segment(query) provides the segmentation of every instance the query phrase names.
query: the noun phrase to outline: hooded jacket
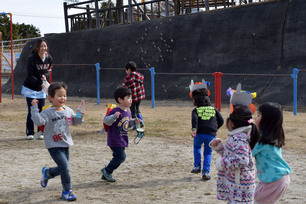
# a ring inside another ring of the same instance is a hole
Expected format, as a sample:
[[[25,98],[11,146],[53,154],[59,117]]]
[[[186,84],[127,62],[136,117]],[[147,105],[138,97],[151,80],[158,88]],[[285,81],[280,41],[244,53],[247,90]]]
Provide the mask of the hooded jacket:
[[[52,57],[47,53],[46,52],[46,57],[44,61],[41,59],[37,52],[35,52],[30,56],[28,57],[27,64],[27,75],[23,85],[24,86],[32,90],[36,91],[40,91],[42,90],[42,86],[41,86],[43,82],[41,78],[42,78],[42,75],[48,76],[48,70],[51,66],[53,61]]]

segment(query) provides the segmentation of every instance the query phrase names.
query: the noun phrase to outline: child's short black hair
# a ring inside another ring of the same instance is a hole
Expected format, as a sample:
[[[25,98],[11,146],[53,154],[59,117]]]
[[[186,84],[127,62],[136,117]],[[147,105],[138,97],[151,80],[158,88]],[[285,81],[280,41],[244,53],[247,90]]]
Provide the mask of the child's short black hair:
[[[116,89],[114,93],[114,97],[117,103],[119,103],[118,98],[124,99],[125,95],[126,96],[132,95],[132,93],[130,89],[124,87],[120,87]]]
[[[193,102],[194,100],[194,105],[198,107],[205,106],[210,106],[211,104],[210,99],[208,95],[207,89],[203,88],[201,89],[197,89],[192,92]]]
[[[56,90],[63,88],[67,91],[67,85],[63,82],[54,82],[49,86],[48,91],[48,95],[53,98],[55,95]]]
[[[137,67],[136,63],[132,61],[130,61],[125,65],[125,69],[128,70],[129,68],[132,72],[136,71]]]

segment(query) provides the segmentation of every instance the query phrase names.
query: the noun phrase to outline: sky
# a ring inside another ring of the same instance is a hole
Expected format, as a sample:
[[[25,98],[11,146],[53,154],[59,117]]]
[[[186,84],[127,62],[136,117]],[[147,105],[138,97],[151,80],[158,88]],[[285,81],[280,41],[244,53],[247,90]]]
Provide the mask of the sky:
[[[63,4],[64,0],[0,0],[0,13],[12,13],[12,19],[14,24],[18,23],[21,24],[23,23],[27,25],[32,25],[40,30],[41,35],[43,36],[48,33],[60,33],[65,32],[65,28],[64,13]]]

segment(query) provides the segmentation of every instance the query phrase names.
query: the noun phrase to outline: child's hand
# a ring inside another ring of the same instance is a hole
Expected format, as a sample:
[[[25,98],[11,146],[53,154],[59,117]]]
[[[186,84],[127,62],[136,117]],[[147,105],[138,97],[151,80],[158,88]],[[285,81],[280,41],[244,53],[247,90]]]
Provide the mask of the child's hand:
[[[80,112],[82,115],[83,118],[85,114],[85,110],[81,111],[77,111]]]
[[[39,101],[37,99],[33,99],[31,103],[32,106],[38,105]]]
[[[222,141],[219,139],[215,139],[210,142],[210,146],[215,147]]]
[[[42,75],[41,80],[44,81],[46,80],[46,76],[44,75]]]
[[[117,111],[115,114],[117,118],[118,118],[121,113]]]
[[[143,121],[141,119],[137,118],[136,118],[135,122],[136,120],[136,124],[139,124]]]
[[[191,135],[193,138],[197,136],[196,135],[197,130],[192,130]]]

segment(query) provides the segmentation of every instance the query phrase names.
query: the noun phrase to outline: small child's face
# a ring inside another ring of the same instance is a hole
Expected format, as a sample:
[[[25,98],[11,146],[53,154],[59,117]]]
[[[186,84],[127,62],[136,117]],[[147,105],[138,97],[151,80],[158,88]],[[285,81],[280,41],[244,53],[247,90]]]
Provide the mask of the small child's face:
[[[226,121],[226,126],[229,131],[232,131],[233,129],[233,125],[232,121],[228,118]]]
[[[124,97],[124,99],[119,98],[119,100],[118,98],[119,104],[121,107],[128,108],[131,106],[132,102],[132,96],[130,95],[128,95]]]
[[[126,74],[128,75],[131,74],[131,69],[127,69],[129,70],[126,70]]]
[[[57,89],[55,93],[54,97],[49,97],[49,99],[54,107],[63,107],[65,104],[67,100],[66,90],[63,88],[59,89]]]
[[[257,111],[257,114],[255,118],[255,123],[258,129],[260,129],[260,124],[262,116],[261,112]]]

